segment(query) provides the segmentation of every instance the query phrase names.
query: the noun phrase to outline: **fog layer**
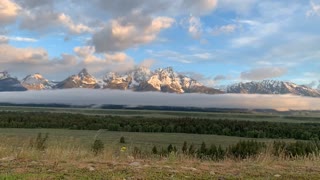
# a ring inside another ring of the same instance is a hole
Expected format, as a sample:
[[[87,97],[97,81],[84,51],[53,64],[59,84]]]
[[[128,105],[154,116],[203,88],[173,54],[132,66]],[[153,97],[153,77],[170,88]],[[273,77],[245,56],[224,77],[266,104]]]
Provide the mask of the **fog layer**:
[[[138,92],[115,90],[103,90],[81,89],[70,89],[66,90],[56,90],[36,91],[14,92],[0,92],[0,103],[10,103],[23,104],[27,103],[42,104],[49,104],[54,103],[58,104],[79,105],[95,105],[97,106],[105,104],[137,106],[168,106],[191,107],[218,108],[235,108],[258,109],[295,110],[320,110],[320,98],[314,98],[289,95],[266,95],[228,94],[211,95],[203,94],[175,94],[152,92]]]

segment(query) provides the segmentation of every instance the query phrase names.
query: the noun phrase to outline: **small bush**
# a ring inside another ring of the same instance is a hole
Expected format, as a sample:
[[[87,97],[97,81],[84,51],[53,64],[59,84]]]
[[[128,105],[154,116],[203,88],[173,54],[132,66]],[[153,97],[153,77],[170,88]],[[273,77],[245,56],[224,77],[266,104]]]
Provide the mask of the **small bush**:
[[[153,146],[152,151],[153,154],[158,154],[158,151],[156,146]]]
[[[120,143],[123,144],[125,144],[125,138],[122,136],[120,139]]]
[[[260,153],[266,146],[266,144],[264,143],[251,140],[252,141],[241,141],[234,145],[230,146],[229,145],[228,151],[229,155],[230,155],[236,158],[244,159],[249,157],[254,156]]]
[[[140,158],[142,156],[142,152],[141,151],[138,147],[134,147],[133,151],[132,154],[133,152],[133,157],[136,158]]]
[[[96,156],[103,151],[104,147],[104,145],[102,141],[98,139],[96,139],[92,145],[91,149],[93,152],[95,156]]]
[[[187,144],[187,142],[185,140],[183,144],[182,151],[185,155],[186,154],[188,149]]]
[[[43,136],[42,137],[42,133],[38,133],[37,137],[35,141],[32,138],[30,141],[30,147],[32,148],[36,148],[37,150],[44,151],[47,147],[47,141],[49,137],[48,133],[47,133]]]

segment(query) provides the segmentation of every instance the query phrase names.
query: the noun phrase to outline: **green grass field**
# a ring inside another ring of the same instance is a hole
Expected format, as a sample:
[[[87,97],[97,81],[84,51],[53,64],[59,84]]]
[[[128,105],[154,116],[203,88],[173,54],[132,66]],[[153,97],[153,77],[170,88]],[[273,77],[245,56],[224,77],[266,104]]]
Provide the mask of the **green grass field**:
[[[106,146],[120,146],[119,141],[122,136],[125,137],[126,142],[125,146],[136,146],[143,149],[150,150],[154,145],[166,148],[170,144],[180,147],[182,146],[184,141],[186,141],[190,144],[198,146],[203,142],[209,145],[212,144],[220,145],[224,147],[234,144],[242,140],[247,140],[251,138],[246,138],[226,136],[210,135],[191,134],[175,133],[147,133],[125,132],[115,132],[102,130],[98,131],[84,130],[76,130],[54,129],[30,129],[0,128],[0,139],[6,139],[17,146],[19,146],[20,141],[27,141],[31,138],[35,138],[38,133],[49,133],[49,145],[53,146],[59,143],[61,140],[66,141],[76,146],[80,146],[90,148],[91,143],[94,141],[95,137],[97,137],[103,141]],[[254,139],[262,142],[273,142],[275,139]],[[288,141],[295,141],[293,140],[285,140]]]
[[[276,122],[299,123],[320,123],[320,112],[306,111],[295,111],[283,113],[284,112],[242,112],[198,112],[176,111],[169,111],[147,110],[128,110],[106,109],[78,108],[64,108],[32,107],[1,106],[0,107],[0,111],[41,112],[71,113],[90,115],[101,115],[124,116],[149,117],[151,118],[164,117],[191,117],[195,118],[216,119],[242,120],[251,121],[263,121]]]

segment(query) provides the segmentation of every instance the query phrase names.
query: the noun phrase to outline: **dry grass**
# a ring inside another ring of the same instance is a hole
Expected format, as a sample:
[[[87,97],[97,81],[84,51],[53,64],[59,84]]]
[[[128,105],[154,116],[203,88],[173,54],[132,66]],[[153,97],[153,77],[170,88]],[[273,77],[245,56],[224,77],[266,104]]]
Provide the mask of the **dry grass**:
[[[198,159],[182,155],[172,154],[165,158],[148,154],[143,154],[143,157],[133,157],[131,153],[132,147],[128,146],[128,151],[124,152],[120,152],[119,146],[108,146],[99,156],[94,156],[89,147],[85,148],[75,139],[70,139],[60,140],[59,142],[51,143],[45,151],[39,151],[30,147],[28,140],[20,140],[13,137],[0,137],[0,179],[220,179],[320,179],[320,158],[315,156],[311,157],[302,157],[294,159],[290,159],[282,157],[274,157],[268,150],[257,157],[244,160],[236,160],[229,158],[218,162],[210,161],[202,161]]]

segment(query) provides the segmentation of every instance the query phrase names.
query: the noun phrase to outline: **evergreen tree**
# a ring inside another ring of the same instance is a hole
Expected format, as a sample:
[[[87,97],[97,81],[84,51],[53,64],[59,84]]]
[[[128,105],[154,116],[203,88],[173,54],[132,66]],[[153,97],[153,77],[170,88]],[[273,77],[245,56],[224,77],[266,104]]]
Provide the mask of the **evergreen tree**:
[[[171,143],[167,148],[168,153],[171,153],[173,151],[173,147]]]
[[[120,139],[120,143],[123,144],[125,143],[125,138],[122,136]]]
[[[183,144],[182,151],[185,155],[186,154],[188,149],[187,144],[187,142],[185,140]]]
[[[158,154],[158,151],[156,146],[153,146],[152,151],[153,154]]]
[[[194,155],[195,151],[195,148],[193,144],[192,143],[189,147],[188,153],[190,154],[188,155]]]

